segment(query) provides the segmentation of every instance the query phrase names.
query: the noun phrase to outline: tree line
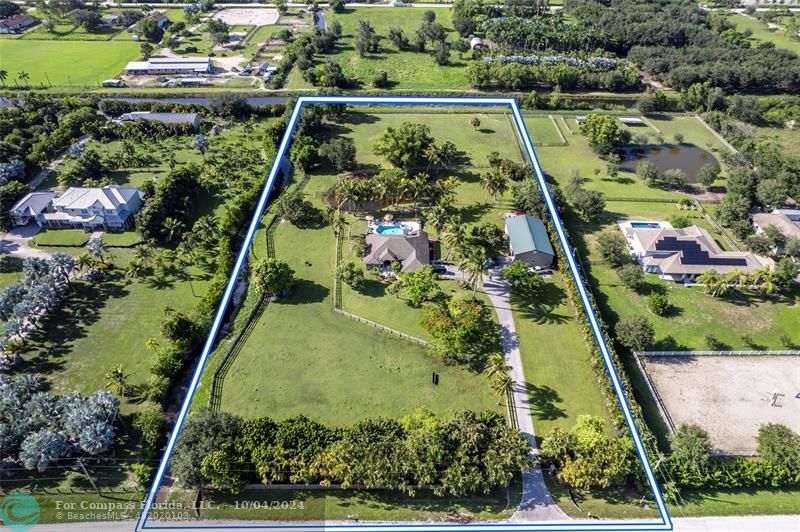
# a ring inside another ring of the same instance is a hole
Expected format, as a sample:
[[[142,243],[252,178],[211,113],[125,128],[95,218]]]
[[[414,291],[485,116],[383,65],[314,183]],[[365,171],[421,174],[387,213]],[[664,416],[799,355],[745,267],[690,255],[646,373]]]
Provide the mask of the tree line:
[[[411,493],[419,489],[429,489],[439,496],[460,496],[490,492],[493,488],[506,486],[521,469],[530,465],[528,441],[520,433],[509,427],[502,415],[492,412],[459,412],[448,418],[438,417],[427,411],[419,411],[399,420],[384,418],[366,419],[345,427],[327,426],[302,416],[278,421],[267,418],[245,420],[233,414],[199,409],[188,416],[170,464],[171,470],[180,485],[197,488],[210,485],[237,493],[248,483],[299,483],[389,489]]]

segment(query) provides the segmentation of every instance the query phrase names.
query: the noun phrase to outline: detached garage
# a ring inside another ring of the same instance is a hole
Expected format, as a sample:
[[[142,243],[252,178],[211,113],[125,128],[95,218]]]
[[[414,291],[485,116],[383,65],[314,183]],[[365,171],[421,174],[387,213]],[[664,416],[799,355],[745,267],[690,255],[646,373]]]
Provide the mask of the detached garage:
[[[525,215],[506,218],[506,230],[509,240],[510,253],[513,259],[522,261],[531,265],[543,268],[547,268],[551,266],[555,256],[554,251],[549,239],[546,228],[542,220]]]

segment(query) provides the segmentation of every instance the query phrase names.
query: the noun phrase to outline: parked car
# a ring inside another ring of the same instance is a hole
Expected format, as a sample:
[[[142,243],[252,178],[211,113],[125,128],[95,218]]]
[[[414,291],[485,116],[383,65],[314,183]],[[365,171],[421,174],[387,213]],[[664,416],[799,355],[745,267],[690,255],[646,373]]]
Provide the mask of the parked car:
[[[121,88],[125,87],[125,83],[121,80],[115,79],[108,79],[110,80],[105,80],[101,83],[103,87],[117,88]]]

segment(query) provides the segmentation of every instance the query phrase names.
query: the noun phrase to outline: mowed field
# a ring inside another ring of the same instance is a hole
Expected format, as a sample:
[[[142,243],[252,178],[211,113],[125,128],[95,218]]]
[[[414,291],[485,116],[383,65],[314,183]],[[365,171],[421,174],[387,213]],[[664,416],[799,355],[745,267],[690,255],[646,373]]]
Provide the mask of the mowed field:
[[[728,17],[728,20],[733,23],[738,31],[750,30],[752,33],[752,39],[756,41],[773,42],[776,47],[790,50],[796,53],[800,54],[800,38],[793,38],[781,29],[772,29],[767,27],[761,22],[749,16],[740,14],[733,14]]]
[[[466,74],[466,61],[460,60],[456,52],[452,52],[450,65],[438,66],[429,52],[400,51],[386,38],[390,27],[401,27],[410,41],[423,21],[425,9],[375,8],[356,8],[348,7],[342,14],[327,14],[331,20],[338,20],[342,26],[342,36],[334,54],[319,56],[320,60],[332,59],[341,65],[346,75],[357,79],[363,88],[367,88],[370,80],[377,71],[386,71],[390,84],[389,89],[404,90],[469,89]],[[359,19],[364,19],[370,22],[378,35],[382,35],[381,52],[360,57],[356,51],[354,44]],[[459,37],[452,27],[452,15],[450,9],[432,9],[436,14],[436,21],[444,27],[451,41]],[[287,83],[287,89],[309,88],[297,69],[293,69]]]
[[[501,409],[485,378],[456,366],[449,366],[425,352],[423,347],[384,334],[366,325],[333,313],[331,309],[335,243],[331,228],[299,229],[284,222],[274,232],[276,256],[288,262],[295,271],[298,279],[293,295],[281,302],[269,304],[226,376],[223,388],[221,409],[247,417],[268,416],[281,419],[302,414],[325,423],[347,424],[369,417],[385,416],[402,417],[422,406],[438,414],[449,414],[461,410]],[[431,384],[431,372],[441,374],[438,387]],[[316,186],[312,177],[309,188]]]
[[[132,42],[51,41],[29,40],[10,40],[2,39],[0,43],[0,69],[9,72],[6,86],[14,86],[20,70],[28,73],[30,77],[27,81],[31,86],[51,85],[58,86],[95,86],[106,79],[112,78],[121,72],[125,65],[139,56],[139,44]],[[27,85],[25,81],[16,81],[21,86]]]

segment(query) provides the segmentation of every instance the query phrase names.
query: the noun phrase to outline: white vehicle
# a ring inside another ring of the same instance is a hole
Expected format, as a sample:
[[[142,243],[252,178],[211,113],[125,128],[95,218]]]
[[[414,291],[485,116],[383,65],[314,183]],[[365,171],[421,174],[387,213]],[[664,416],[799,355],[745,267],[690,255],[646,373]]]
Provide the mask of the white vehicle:
[[[102,82],[102,86],[105,87],[120,88],[125,87],[125,83],[121,80],[115,79],[108,79],[110,80],[105,80]]]

